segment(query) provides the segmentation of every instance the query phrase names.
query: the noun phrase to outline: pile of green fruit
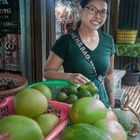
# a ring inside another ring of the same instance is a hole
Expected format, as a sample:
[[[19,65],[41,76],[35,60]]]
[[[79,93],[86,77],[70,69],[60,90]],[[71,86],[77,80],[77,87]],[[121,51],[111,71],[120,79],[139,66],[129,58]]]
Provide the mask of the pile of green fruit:
[[[60,89],[61,90],[57,92],[56,95],[55,100],[62,102],[69,103],[67,104],[72,104],[76,102],[79,99],[85,97],[90,97],[96,95],[98,93],[98,89],[94,83],[92,82],[86,82],[88,83],[79,86],[75,85],[71,85],[70,87],[64,87]]]
[[[112,110],[107,109],[105,106],[99,99],[91,97],[83,97],[85,98],[80,98],[74,105],[73,103],[70,111],[70,115],[71,125],[70,125],[64,129],[63,133],[60,139],[63,140],[107,140],[127,140],[127,133],[124,129],[122,125],[117,121],[117,117]],[[110,112],[112,113],[107,113]]]
[[[49,106],[47,105],[53,105],[51,104],[47,101],[51,99],[51,93],[48,87],[41,84],[37,84],[31,88],[25,88],[19,91],[15,96],[13,102],[13,106],[14,110],[16,113],[12,115],[6,116],[1,119],[0,120],[0,135],[7,133],[9,134],[9,139],[7,140],[42,140],[49,135],[49,134],[55,127],[60,121],[59,117],[58,115],[49,113]]]

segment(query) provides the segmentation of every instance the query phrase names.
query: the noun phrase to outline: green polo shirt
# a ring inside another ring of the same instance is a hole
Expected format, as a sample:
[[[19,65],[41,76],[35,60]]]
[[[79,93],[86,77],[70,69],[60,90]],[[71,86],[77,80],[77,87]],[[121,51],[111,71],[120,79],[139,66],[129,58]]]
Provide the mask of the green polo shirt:
[[[72,40],[71,34],[68,34],[61,36],[55,43],[52,49],[52,51],[64,60],[63,66],[65,72],[76,73],[80,73],[82,74],[95,83],[99,90],[100,90],[100,88],[104,90],[104,88],[96,79],[96,75],[91,65],[85,58],[85,57],[77,46],[73,39]],[[99,74],[103,76],[105,76],[109,68],[110,64],[110,57],[115,53],[115,49],[113,40],[111,36],[103,32],[100,32],[99,30],[99,43],[96,49],[92,51],[85,46],[87,49],[89,55],[90,53],[91,58],[94,63],[96,70],[97,74]],[[102,92],[98,94],[100,95],[101,94],[100,98],[104,98],[102,99],[101,99],[104,103],[104,99],[107,103],[108,101],[107,97],[101,97],[105,91],[100,91],[98,92]],[[76,29],[74,32],[80,37],[78,32]]]

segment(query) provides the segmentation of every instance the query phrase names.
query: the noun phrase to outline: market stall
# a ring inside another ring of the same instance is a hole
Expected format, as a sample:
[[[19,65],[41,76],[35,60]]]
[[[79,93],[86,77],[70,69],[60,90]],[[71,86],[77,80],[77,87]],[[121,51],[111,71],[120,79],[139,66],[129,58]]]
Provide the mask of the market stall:
[[[135,124],[135,132],[139,132],[139,128],[140,126],[137,114],[133,111],[127,107],[127,104],[122,108],[107,109],[104,105],[98,98],[96,95],[98,91],[95,86],[93,82],[80,86],[74,85],[66,81],[50,81],[40,82],[32,84],[20,91],[14,96],[10,96],[0,104],[0,134],[5,134],[3,133],[8,132],[11,140],[23,139],[34,140],[40,140],[41,136],[45,138],[43,140],[78,140],[83,140],[87,138],[91,140],[95,137],[99,140],[104,140],[105,137],[108,140],[114,140],[114,136],[115,137],[120,140],[128,140],[129,133],[133,132],[133,128]],[[59,92],[63,93],[68,96],[62,98],[56,98]],[[66,100],[72,95],[78,96],[78,98],[70,101]],[[86,88],[89,93],[83,94]],[[139,135],[131,136],[132,137],[136,137]],[[134,125],[130,122],[134,121]],[[90,89],[92,85],[92,90]],[[18,128],[18,132],[16,131]]]

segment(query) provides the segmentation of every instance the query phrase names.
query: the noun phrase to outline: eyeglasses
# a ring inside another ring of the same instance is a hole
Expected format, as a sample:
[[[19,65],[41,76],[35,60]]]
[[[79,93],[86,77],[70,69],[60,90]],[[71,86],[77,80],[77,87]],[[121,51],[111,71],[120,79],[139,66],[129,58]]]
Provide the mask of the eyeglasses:
[[[108,11],[104,10],[99,11],[98,9],[94,7],[90,7],[86,6],[85,8],[87,8],[89,13],[89,14],[93,15],[97,15],[99,12],[100,17],[104,18],[109,14]]]

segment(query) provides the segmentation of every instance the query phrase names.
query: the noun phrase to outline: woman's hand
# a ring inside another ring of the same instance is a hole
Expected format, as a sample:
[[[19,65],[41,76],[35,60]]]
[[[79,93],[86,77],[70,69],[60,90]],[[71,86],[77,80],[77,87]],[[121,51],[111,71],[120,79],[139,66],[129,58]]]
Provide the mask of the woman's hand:
[[[0,135],[0,140],[8,140],[9,136],[9,134],[5,133],[6,134]]]
[[[67,73],[68,77],[68,81],[72,83],[81,84],[79,85],[84,84],[90,81],[90,80],[81,74],[79,73]]]
[[[105,79],[105,87],[109,97],[110,103],[110,107],[114,108],[115,104],[115,100],[114,87],[114,55],[113,55],[110,60],[110,67]]]

